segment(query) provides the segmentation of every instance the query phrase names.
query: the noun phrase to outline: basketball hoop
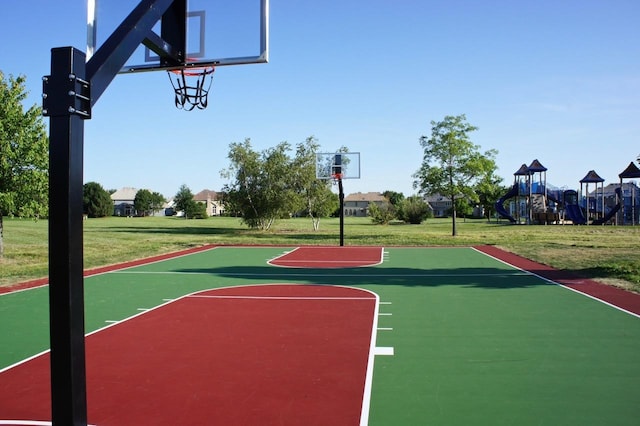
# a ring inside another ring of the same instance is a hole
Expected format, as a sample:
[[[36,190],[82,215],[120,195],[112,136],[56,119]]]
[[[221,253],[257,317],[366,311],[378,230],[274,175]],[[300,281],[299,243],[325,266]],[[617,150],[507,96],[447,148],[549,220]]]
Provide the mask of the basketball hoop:
[[[205,109],[208,104],[208,96],[212,83],[215,67],[211,65],[212,66],[193,67],[169,70],[167,72],[175,93],[175,106],[179,109],[183,109],[186,111],[190,111],[197,107],[199,109]],[[209,83],[205,90],[206,76],[210,76]],[[174,81],[172,74],[176,76]]]

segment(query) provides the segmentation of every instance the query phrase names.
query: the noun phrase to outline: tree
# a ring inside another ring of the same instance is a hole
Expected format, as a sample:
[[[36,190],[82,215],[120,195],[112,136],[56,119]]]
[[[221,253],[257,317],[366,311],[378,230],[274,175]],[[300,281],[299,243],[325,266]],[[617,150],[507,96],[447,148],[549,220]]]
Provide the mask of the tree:
[[[186,184],[180,185],[180,187],[174,198],[175,211],[184,211],[185,220],[188,216],[187,213],[189,209],[191,202],[194,202],[193,198],[193,194]]]
[[[466,116],[463,114],[458,116],[445,116],[444,120],[439,122],[431,121],[431,137],[423,136],[419,140],[424,151],[422,166],[413,176],[415,180],[413,185],[423,194],[434,194],[438,193],[448,198],[453,206],[452,223],[452,235],[457,236],[455,199],[462,197],[474,199],[473,186],[487,176],[492,175],[497,168],[494,159],[498,151],[492,150],[481,153],[479,146],[472,143],[468,134],[478,129],[466,122]]]
[[[3,231],[3,216],[10,215],[38,218],[48,216],[48,140],[41,114],[41,108],[35,105],[24,111],[22,104],[27,95],[25,84],[26,78],[22,76],[6,78],[0,70],[0,256],[4,254]]]
[[[185,216],[191,219],[204,219],[208,218],[205,204],[201,203],[191,199],[187,204],[184,210]]]
[[[250,227],[264,230],[268,230],[276,219],[287,216],[294,212],[299,199],[296,195],[293,183],[296,175],[291,173],[291,160],[287,153],[290,145],[286,142],[282,142],[275,147],[267,149],[259,153],[253,150],[250,139],[245,139],[244,143],[231,143],[228,157],[231,163],[230,167],[220,172],[222,176],[234,180],[222,189],[226,194],[225,201],[233,211],[241,214],[242,221]]]
[[[415,195],[404,199],[399,204],[397,210],[398,218],[403,221],[412,224],[419,224],[433,215],[432,210],[428,203],[420,196]]]
[[[495,203],[501,196],[507,192],[507,188],[501,184],[503,178],[493,175],[484,178],[476,184],[475,191],[478,196],[479,202],[483,208],[485,216],[489,222],[496,212],[495,207]]]
[[[475,205],[477,201],[477,196],[474,192],[471,197],[457,197],[453,206],[449,211],[450,214],[454,214],[458,217],[466,218],[472,215],[473,211],[473,205]]]
[[[151,209],[151,192],[146,189],[141,189],[136,192],[134,199],[134,207],[138,215],[147,216]]]
[[[317,140],[313,136],[309,136],[303,143],[299,143],[296,148],[296,153],[290,172],[293,176],[294,193],[298,200],[296,210],[304,211],[311,220],[314,231],[319,230],[320,218],[328,216],[338,208],[339,202],[337,195],[331,191],[331,180],[316,179],[316,160],[315,155],[319,148]]]
[[[388,199],[391,204],[397,208],[405,198],[404,194],[400,192],[390,191],[392,190],[387,190],[382,193],[383,196]]]
[[[151,195],[151,200],[150,207],[152,211],[152,212],[156,212],[162,209],[164,205],[166,202],[166,200],[164,196],[158,192],[153,192]],[[206,211],[206,206],[205,209]]]
[[[98,183],[94,182],[88,182],[83,185],[83,212],[92,218],[103,217],[113,215],[114,205],[109,193]]]

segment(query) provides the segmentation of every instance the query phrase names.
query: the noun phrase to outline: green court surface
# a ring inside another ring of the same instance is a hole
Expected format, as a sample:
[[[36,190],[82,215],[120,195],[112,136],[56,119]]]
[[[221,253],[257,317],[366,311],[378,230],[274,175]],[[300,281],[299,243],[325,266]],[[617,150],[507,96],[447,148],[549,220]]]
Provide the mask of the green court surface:
[[[279,268],[266,263],[295,247],[220,247],[159,262],[88,277],[85,281],[86,329],[89,333],[195,291],[232,286],[278,283],[320,284],[350,286],[370,290],[380,296],[376,347],[393,349],[393,354],[375,356],[369,420],[370,425],[638,425],[640,417],[640,318],[520,270],[470,248],[385,248],[383,262],[376,266],[356,268]],[[47,286],[0,295],[0,370],[48,349],[48,293]]]

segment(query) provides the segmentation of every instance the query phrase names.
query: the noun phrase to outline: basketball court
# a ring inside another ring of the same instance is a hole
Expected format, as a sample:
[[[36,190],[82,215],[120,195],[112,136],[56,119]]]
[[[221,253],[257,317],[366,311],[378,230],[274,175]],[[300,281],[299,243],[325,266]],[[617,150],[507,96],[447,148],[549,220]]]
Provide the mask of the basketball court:
[[[593,290],[598,284],[573,280],[539,264],[523,263],[529,270],[506,263],[517,259],[492,247],[458,248],[304,247],[208,247],[100,271],[85,278],[88,422],[97,425],[157,424],[333,424],[337,425],[436,424],[634,424],[640,414],[635,398],[640,389],[638,357],[640,346],[640,296],[601,287],[598,297],[580,292]],[[47,318],[47,286],[38,286],[0,295],[0,324],[3,350],[0,367],[0,424],[47,424],[51,421],[49,362]],[[610,301],[625,294],[626,308],[617,307]]]
[[[340,425],[441,424],[453,425],[636,424],[640,414],[636,398],[640,391],[640,329],[638,296],[563,276],[490,247],[441,249],[344,247],[342,216],[340,247],[209,247],[101,270],[83,277],[82,206],[84,121],[92,118],[92,108],[118,74],[165,71],[175,107],[187,111],[206,109],[216,67],[267,63],[269,58],[269,0],[171,0],[111,1],[87,0],[87,52],[67,46],[51,49],[51,75],[43,77],[43,114],[49,118],[50,164],[49,246],[56,254],[50,256],[48,285],[30,286],[0,296],[0,425],[95,424],[99,425],[180,424]],[[319,153],[316,159],[317,178],[336,181],[343,201],[343,179],[359,178],[359,153]]]

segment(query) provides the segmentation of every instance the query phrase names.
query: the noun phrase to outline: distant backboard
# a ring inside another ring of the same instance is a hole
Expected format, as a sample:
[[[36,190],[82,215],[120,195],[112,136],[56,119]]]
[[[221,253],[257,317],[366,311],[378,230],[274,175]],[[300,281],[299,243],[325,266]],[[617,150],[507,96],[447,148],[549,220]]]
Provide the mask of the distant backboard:
[[[356,152],[351,152],[347,153],[316,153],[316,179],[334,179],[336,174],[340,174],[342,179],[360,179],[360,153]]]
[[[187,59],[184,65],[197,66],[213,65],[217,66],[261,63],[268,62],[269,0],[187,0],[187,16],[186,20],[187,40]],[[138,4],[140,0],[88,0],[87,60],[107,39]],[[133,54],[120,71],[122,73],[148,71],[176,68],[161,65],[159,56],[142,45]],[[160,35],[160,22],[154,28],[153,32]]]

